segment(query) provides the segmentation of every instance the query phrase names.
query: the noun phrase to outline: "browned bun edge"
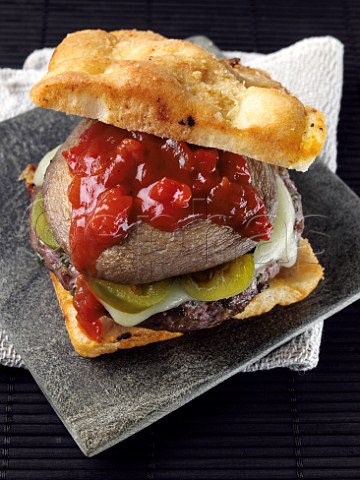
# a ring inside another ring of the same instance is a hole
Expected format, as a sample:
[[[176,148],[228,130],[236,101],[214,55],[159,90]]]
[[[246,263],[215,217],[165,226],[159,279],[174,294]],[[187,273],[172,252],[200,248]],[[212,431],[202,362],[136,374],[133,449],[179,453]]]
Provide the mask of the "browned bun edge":
[[[77,313],[73,305],[73,298],[69,291],[64,289],[54,274],[50,274],[55,290],[66,324],[69,335],[74,348],[80,356],[89,357],[95,357],[107,353],[112,353],[118,350],[142,346],[152,343],[175,338],[182,335],[183,333],[163,331],[156,331],[139,327],[123,327],[112,321],[109,328],[104,328],[102,341],[98,342],[89,338],[79,324],[76,318]]]
[[[171,339],[181,336],[181,332],[171,332],[163,330],[157,331],[139,327],[123,327],[112,321],[105,325],[103,341],[98,342],[89,338],[79,325],[76,316],[76,311],[73,305],[72,296],[69,292],[65,290],[52,272],[51,276],[59,303],[65,320],[70,339],[77,353],[85,357],[95,357],[107,353],[112,353],[118,350],[142,346],[152,343]],[[323,269],[319,263],[307,239],[301,239],[298,251],[297,263],[289,269],[283,268],[278,275],[270,281],[270,287],[253,299],[243,312],[235,317],[241,319],[259,315],[269,311],[276,305],[286,306],[302,300],[312,292],[323,277]]]
[[[236,62],[221,61],[203,49],[185,41],[168,39],[152,32],[129,30],[106,32],[102,30],[84,30],[68,35],[55,50],[45,77],[32,88],[31,97],[35,105],[102,121],[124,129],[142,131],[162,137],[185,141],[197,145],[229,151],[279,166],[305,171],[320,152],[326,137],[325,116],[313,107],[303,105],[298,99],[260,70],[247,69]]]
[[[277,276],[270,280],[270,287],[259,294],[254,298],[240,314],[236,315],[236,319],[243,319],[263,314],[269,311],[277,305],[286,306],[300,301],[307,297],[317,286],[320,281],[324,278],[324,271],[311,247],[310,243],[307,239],[301,238],[299,243],[297,260],[294,266],[290,268],[282,268]]]

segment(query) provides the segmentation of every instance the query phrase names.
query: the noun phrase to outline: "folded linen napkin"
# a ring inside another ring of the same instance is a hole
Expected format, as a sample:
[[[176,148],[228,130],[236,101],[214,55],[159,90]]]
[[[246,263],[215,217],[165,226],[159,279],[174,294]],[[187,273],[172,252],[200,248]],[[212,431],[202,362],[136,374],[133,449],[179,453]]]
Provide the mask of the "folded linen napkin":
[[[336,171],[336,157],[337,149],[336,132],[339,115],[343,76],[343,44],[333,37],[315,37],[303,40],[291,46],[268,55],[235,51],[223,53],[227,58],[240,57],[243,64],[262,69],[270,73],[272,77],[282,83],[306,104],[312,105],[325,113],[327,118],[328,136],[325,146],[319,160],[327,164],[332,171]],[[29,90],[44,74],[54,49],[35,50],[26,60],[22,70],[0,69],[0,122],[34,108],[29,98]],[[314,326],[284,345],[244,369],[244,371],[265,370],[278,367],[286,367],[293,370],[302,371],[314,368],[318,364],[323,322],[318,322]],[[25,367],[20,356],[2,329],[0,320],[0,364],[15,367]]]

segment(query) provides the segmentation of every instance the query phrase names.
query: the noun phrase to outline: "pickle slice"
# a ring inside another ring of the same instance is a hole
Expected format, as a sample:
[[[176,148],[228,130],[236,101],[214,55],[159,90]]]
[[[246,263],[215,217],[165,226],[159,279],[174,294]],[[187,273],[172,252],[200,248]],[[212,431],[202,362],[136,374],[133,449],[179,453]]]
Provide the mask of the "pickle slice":
[[[32,211],[31,220],[37,236],[49,247],[55,250],[59,248],[59,245],[56,240],[54,234],[51,229],[46,218],[43,203],[43,196],[41,190],[37,195],[35,199],[32,207]]]
[[[135,314],[153,306],[163,300],[171,289],[171,281],[167,280],[151,283],[139,285],[120,284],[94,278],[89,281],[90,288],[96,297],[112,307],[125,313]]]
[[[238,258],[233,261],[203,272],[198,272],[187,275],[180,278],[181,285],[188,295],[198,300],[205,301],[214,301],[233,296],[240,293],[250,286],[254,275],[255,268],[252,254],[247,254]]]

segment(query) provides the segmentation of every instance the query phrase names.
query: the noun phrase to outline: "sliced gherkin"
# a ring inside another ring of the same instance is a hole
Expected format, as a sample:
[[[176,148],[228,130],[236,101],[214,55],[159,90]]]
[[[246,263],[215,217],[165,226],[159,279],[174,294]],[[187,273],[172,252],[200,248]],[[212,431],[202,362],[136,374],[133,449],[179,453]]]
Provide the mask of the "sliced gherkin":
[[[43,196],[41,190],[37,195],[33,203],[32,210],[31,220],[37,236],[49,247],[54,250],[60,247],[56,240],[53,232],[50,227],[46,218],[43,203]]]
[[[250,286],[254,275],[254,262],[252,254],[247,254],[238,258],[233,261],[203,272],[198,272],[181,277],[179,280],[186,293],[195,299],[203,301],[214,301],[233,296],[239,294]]]
[[[96,297],[112,307],[125,313],[130,313],[135,314],[153,306],[163,300],[169,292],[172,284],[172,280],[164,280],[157,282],[139,285],[120,284],[111,282],[105,280],[92,278],[89,282],[90,289],[92,290]]]

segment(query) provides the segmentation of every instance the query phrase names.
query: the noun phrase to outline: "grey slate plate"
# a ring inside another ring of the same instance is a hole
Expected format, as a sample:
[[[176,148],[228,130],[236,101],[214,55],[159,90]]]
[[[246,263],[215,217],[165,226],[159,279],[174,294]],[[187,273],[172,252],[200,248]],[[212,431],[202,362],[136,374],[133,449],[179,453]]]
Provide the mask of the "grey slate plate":
[[[214,329],[185,336],[178,339],[91,360],[78,357],[71,347],[48,274],[37,262],[27,237],[27,214],[28,198],[23,184],[17,181],[18,176],[28,162],[36,163],[44,153],[63,141],[77,120],[59,113],[37,109],[0,125],[0,261],[1,275],[0,298],[0,322],[14,343],[40,387],[84,453],[89,456],[98,453],[131,435],[174,410],[242,369],[246,365],[251,363],[306,329],[314,322],[328,317],[360,297],[360,200],[339,178],[322,165],[314,165],[307,174],[295,174],[297,186],[303,195],[305,215],[308,215],[306,233],[326,270],[326,278],[315,292],[301,303],[285,308],[275,308],[271,313],[245,321],[230,321]]]

